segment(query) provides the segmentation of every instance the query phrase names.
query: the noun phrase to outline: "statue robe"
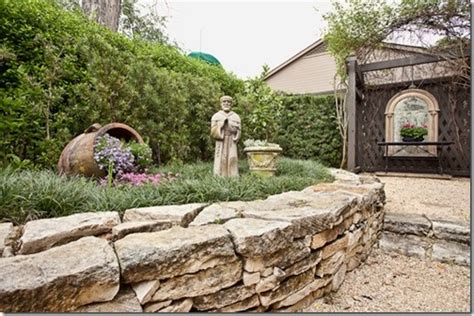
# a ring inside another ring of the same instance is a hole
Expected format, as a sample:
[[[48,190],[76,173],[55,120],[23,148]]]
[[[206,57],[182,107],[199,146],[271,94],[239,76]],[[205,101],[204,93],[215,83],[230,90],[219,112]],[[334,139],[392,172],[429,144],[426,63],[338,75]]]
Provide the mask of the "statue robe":
[[[211,122],[211,135],[216,141],[213,171],[215,175],[226,176],[238,176],[238,164],[237,143],[240,137],[241,125],[240,117],[236,113],[231,111],[227,113],[221,110],[213,115]]]

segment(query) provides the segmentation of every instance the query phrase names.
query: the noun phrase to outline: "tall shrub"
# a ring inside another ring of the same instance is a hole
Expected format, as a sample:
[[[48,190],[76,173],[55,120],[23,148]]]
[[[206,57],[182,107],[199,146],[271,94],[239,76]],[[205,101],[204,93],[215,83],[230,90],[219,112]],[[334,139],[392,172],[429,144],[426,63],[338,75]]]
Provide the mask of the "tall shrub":
[[[310,159],[317,160],[329,166],[338,166],[341,158],[341,141],[338,133],[336,117],[335,102],[333,96],[308,96],[310,95],[296,96],[285,96],[283,99],[283,108],[278,132],[277,141],[283,149],[285,156],[292,157],[297,157],[300,159]]]

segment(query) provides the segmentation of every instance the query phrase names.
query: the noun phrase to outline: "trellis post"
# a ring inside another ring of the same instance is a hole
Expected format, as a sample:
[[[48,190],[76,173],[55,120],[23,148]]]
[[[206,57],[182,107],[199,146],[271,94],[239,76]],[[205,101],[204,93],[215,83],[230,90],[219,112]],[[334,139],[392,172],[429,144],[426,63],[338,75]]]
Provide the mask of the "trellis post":
[[[348,146],[347,169],[350,171],[355,171],[357,162],[357,156],[356,158],[357,148],[356,125],[356,76],[357,60],[355,56],[351,56],[347,59],[348,67],[348,91],[346,103],[347,122],[348,124],[347,128],[348,134]]]

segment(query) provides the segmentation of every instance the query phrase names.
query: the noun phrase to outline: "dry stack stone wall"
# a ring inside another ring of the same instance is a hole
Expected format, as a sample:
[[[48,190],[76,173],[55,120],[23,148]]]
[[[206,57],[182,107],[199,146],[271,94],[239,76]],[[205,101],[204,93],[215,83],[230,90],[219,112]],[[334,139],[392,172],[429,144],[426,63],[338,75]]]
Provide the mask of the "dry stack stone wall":
[[[78,214],[60,218],[32,221],[20,228],[8,223],[0,224],[0,247],[4,256],[0,259],[0,311],[9,312],[49,311],[107,312],[270,311],[299,311],[318,298],[339,288],[347,272],[354,269],[366,259],[381,233],[385,198],[382,184],[375,178],[358,176],[344,171],[332,169],[336,182],[319,184],[297,192],[287,192],[256,201],[150,207],[126,210],[122,220],[116,212]]]
[[[429,259],[444,262],[449,262],[461,265],[470,266],[470,230],[469,225],[465,223],[442,220],[423,215],[413,214],[386,213],[384,221],[384,231],[381,239],[379,245],[381,249],[389,252],[394,251],[408,256],[412,256],[424,259]]]

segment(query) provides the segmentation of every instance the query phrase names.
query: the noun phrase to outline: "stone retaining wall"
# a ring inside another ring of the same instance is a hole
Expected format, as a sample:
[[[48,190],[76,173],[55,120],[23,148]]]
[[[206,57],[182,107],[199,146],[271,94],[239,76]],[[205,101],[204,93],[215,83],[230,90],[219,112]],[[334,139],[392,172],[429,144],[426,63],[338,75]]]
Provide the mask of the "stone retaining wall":
[[[316,185],[301,191],[287,192],[256,201],[152,207],[126,210],[122,220],[116,212],[78,214],[60,218],[32,221],[19,228],[8,223],[0,224],[0,249],[3,253],[0,263],[0,311],[7,312],[75,311],[80,312],[158,312],[217,311],[225,312],[248,311],[299,311],[318,298],[339,288],[347,272],[353,270],[366,259],[381,233],[385,198],[382,184],[375,178],[358,176],[339,170],[332,170],[336,182]]]
[[[441,220],[415,214],[397,213],[386,213],[384,221],[384,231],[381,239],[379,243],[380,248],[386,251],[394,251],[409,256],[413,256],[425,259],[430,259],[445,262],[451,262],[456,264],[470,266],[470,229],[468,224]]]

